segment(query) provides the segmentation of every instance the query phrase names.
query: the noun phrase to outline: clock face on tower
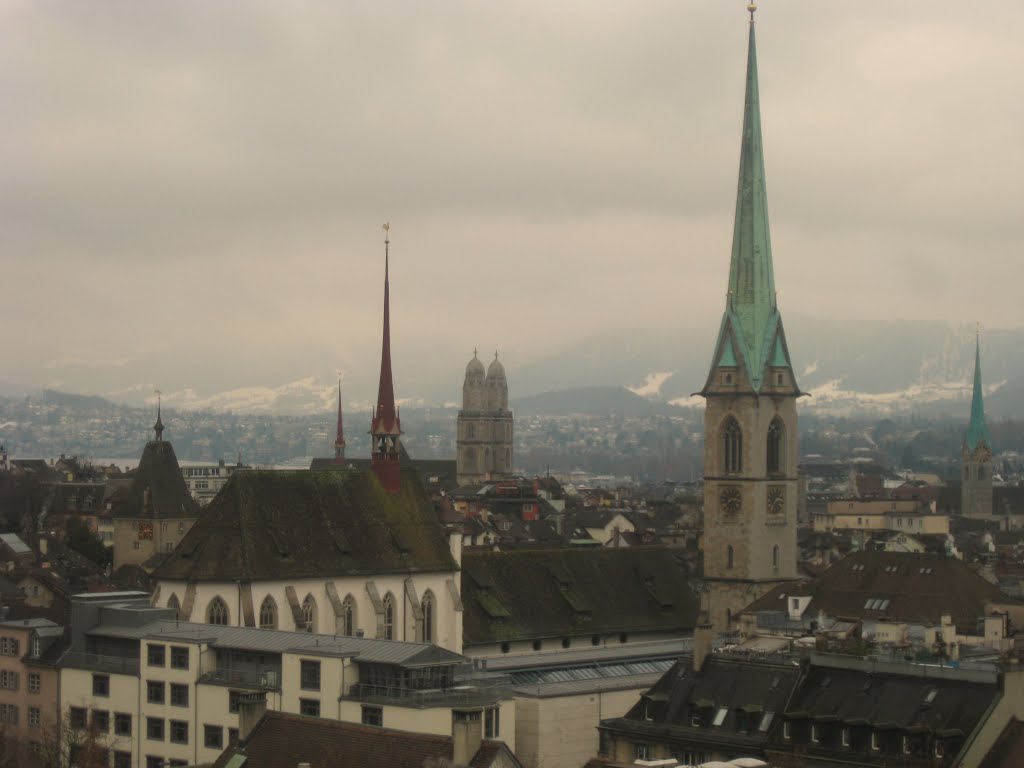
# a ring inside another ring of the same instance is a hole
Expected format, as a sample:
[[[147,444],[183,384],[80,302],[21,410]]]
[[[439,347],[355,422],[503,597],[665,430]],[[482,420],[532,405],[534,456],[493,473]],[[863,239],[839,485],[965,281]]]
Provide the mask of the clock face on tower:
[[[739,514],[742,508],[742,493],[739,487],[735,486],[723,486],[720,492],[720,509],[725,516],[730,518],[735,517]]]
[[[780,515],[784,514],[785,508],[785,486],[769,486],[767,492],[767,509],[770,515]]]

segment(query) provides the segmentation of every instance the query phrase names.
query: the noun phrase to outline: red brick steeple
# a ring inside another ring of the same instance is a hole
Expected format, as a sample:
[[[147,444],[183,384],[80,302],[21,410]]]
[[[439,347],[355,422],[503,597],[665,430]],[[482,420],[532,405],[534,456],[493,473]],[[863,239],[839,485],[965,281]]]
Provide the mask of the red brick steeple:
[[[399,446],[401,431],[399,412],[395,404],[390,349],[389,290],[389,224],[385,224],[385,270],[383,332],[381,364],[378,398],[373,414],[370,433],[373,441],[372,450],[372,467],[385,491],[396,493],[400,489]]]
[[[346,443],[344,438],[342,405],[341,396],[341,382],[339,376],[338,393],[338,402],[337,425],[336,438],[334,443],[335,453],[335,463],[339,465],[346,465],[345,452]]]

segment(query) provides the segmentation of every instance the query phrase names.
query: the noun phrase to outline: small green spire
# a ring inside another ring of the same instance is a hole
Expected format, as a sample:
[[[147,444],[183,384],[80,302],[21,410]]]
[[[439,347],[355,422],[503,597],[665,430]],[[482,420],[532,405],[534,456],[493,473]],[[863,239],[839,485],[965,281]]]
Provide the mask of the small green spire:
[[[969,451],[974,451],[982,442],[991,451],[992,443],[991,436],[987,427],[984,412],[980,357],[980,334],[976,334],[976,354],[970,419],[966,434],[965,441]]]

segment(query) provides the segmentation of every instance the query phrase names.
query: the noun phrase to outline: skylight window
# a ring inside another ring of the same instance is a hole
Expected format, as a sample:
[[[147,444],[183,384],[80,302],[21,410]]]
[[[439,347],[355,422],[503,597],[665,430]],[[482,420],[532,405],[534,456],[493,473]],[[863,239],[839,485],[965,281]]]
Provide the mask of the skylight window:
[[[724,707],[719,708],[715,715],[714,719],[712,723],[713,726],[721,726],[724,721],[728,711],[728,709]]]
[[[774,717],[774,712],[765,712],[760,722],[758,729],[761,732],[767,732],[771,724]]]

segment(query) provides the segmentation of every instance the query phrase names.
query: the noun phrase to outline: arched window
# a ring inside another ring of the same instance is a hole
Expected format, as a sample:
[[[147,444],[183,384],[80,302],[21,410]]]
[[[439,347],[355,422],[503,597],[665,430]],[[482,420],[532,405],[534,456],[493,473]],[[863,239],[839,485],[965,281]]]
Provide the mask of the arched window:
[[[172,608],[175,612],[175,617],[180,619],[180,604],[178,598],[176,594],[172,593],[167,603],[167,608]]]
[[[722,429],[723,462],[724,472],[729,473],[738,473],[742,471],[742,431],[736,419],[730,416],[726,421]]]
[[[734,566],[734,550],[732,545],[727,545],[726,556],[727,554],[727,569],[732,569]]]
[[[784,471],[783,459],[784,441],[784,426],[781,420],[776,417],[771,423],[768,429],[767,436],[767,472],[772,473],[779,473]]]
[[[394,598],[390,592],[385,597],[383,602],[384,612],[384,639],[394,640]]]
[[[270,595],[266,596],[261,605],[259,615],[259,624],[260,628],[269,629],[277,629],[277,616],[276,603]]]
[[[348,594],[342,604],[342,612],[339,618],[339,625],[337,628],[340,633],[346,636],[354,636],[356,619],[355,614],[355,602],[353,596]]]
[[[426,643],[430,643],[434,642],[434,613],[435,603],[433,594],[428,590],[424,596],[421,605],[423,617],[421,640]]]
[[[778,545],[774,545],[772,552],[772,562],[773,568],[778,568],[779,565],[780,549]]]
[[[220,596],[216,596],[209,604],[207,611],[207,623],[217,625],[228,625],[229,621],[229,617],[228,606]]]
[[[312,595],[308,593],[302,604],[302,616],[304,624],[304,631],[312,633],[317,633],[317,619],[316,602]]]

